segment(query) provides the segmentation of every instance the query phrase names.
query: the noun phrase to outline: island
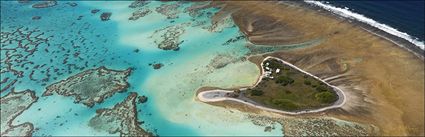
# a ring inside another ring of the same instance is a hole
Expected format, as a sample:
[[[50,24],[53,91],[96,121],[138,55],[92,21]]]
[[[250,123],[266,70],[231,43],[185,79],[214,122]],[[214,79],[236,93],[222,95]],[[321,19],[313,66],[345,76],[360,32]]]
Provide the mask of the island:
[[[288,114],[299,114],[317,112],[339,107],[343,105],[345,100],[345,96],[342,90],[334,86],[329,84],[317,77],[281,59],[270,56],[265,58],[261,64],[262,74],[259,78],[258,82],[252,87],[232,90],[214,89],[213,90],[201,91],[197,96],[200,101],[207,102],[215,102],[228,100],[235,101],[242,103],[261,109],[274,112]]]
[[[102,66],[95,69],[91,69],[81,72],[66,79],[53,84],[48,86],[42,96],[49,96],[55,93],[65,96],[71,96],[75,97],[75,103],[81,103],[89,107],[93,107],[95,103],[101,103],[105,99],[112,96],[117,92],[123,91],[128,88],[129,84],[127,81],[127,79],[131,72],[130,68],[126,70],[112,70]]]

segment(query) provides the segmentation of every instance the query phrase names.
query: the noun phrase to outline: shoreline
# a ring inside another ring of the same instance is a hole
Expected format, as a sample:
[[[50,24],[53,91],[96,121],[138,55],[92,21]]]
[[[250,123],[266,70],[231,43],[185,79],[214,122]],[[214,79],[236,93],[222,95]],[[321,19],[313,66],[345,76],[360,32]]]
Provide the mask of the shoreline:
[[[291,115],[295,115],[311,113],[316,113],[325,111],[331,109],[339,108],[343,106],[346,102],[346,96],[343,91],[339,88],[330,84],[323,80],[295,66],[290,63],[283,60],[279,58],[271,56],[268,56],[262,60],[260,64],[261,73],[256,82],[253,86],[249,87],[254,87],[258,85],[261,81],[264,76],[263,62],[268,59],[275,59],[291,67],[320,81],[333,88],[335,93],[338,95],[338,100],[333,103],[332,105],[316,109],[310,109],[295,111],[287,111],[275,109],[267,107],[264,106],[253,101],[245,100],[229,97],[224,96],[220,96],[220,98],[217,98],[219,93],[229,93],[233,92],[233,90],[229,90],[217,88],[208,90],[202,90],[203,88],[207,88],[207,87],[200,88],[197,92],[196,94],[196,98],[200,101],[206,103],[220,102],[227,101],[232,101],[240,103],[259,109],[276,113]],[[213,98],[206,98],[204,97],[209,95],[207,94],[214,94]],[[244,90],[248,87],[241,87],[240,90]],[[208,88],[212,88],[213,87],[208,87]]]
[[[304,1],[300,2],[295,1],[292,3],[298,3],[299,6],[313,10],[317,12],[325,14],[331,16],[335,18],[341,18],[345,20],[345,22],[346,22],[355,26],[357,26],[370,33],[380,38],[382,38],[412,53],[423,61],[424,61],[425,57],[425,50],[421,49],[422,48],[418,46],[404,38],[391,34],[379,28],[375,27],[370,24],[361,21],[355,18],[353,18],[345,17],[325,8],[318,5],[312,3],[308,3]]]

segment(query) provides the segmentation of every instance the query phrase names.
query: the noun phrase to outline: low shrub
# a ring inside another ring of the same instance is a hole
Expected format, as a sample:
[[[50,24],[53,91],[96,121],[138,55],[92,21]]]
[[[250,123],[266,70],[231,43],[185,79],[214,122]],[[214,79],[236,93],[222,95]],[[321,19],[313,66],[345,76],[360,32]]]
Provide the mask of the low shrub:
[[[327,87],[324,85],[320,85],[316,87],[316,91],[320,92],[324,92],[328,91]]]
[[[307,85],[311,85],[311,81],[307,80],[304,80],[304,84]]]
[[[261,90],[251,90],[250,93],[252,96],[260,96],[264,94],[265,93]]]
[[[292,110],[299,108],[299,106],[291,101],[292,100],[284,99],[276,99],[272,100],[273,104],[275,104],[275,105],[285,109]]]
[[[279,83],[283,85],[283,86],[287,86],[286,85],[294,83],[294,80],[291,78],[287,76],[279,76],[278,78],[277,76],[276,83]]]
[[[337,100],[337,95],[333,94],[335,93],[327,92],[320,92],[322,93],[317,93],[315,96],[316,99],[322,103],[331,103]]]

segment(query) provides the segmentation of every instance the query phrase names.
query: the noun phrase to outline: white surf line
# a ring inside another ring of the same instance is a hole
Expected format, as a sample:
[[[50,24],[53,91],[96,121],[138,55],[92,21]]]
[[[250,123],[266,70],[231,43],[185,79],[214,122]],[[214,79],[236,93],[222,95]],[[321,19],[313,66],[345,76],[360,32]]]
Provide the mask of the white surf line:
[[[320,112],[331,109],[338,108],[342,107],[346,102],[346,96],[343,91],[339,88],[335,86],[331,85],[323,80],[295,66],[290,63],[278,58],[269,56],[262,61],[260,65],[261,67],[261,74],[257,81],[252,87],[254,87],[258,85],[261,81],[265,74],[264,72],[263,65],[264,61],[271,58],[274,59],[278,60],[285,64],[294,68],[320,81],[333,88],[338,96],[338,100],[333,104],[330,106],[325,107],[317,109],[308,110],[296,111],[285,111],[266,107],[259,105],[254,104],[240,99],[228,97],[226,97],[226,93],[231,93],[234,91],[230,90],[223,90],[219,89],[203,91],[199,93],[198,93],[197,97],[200,101],[205,102],[212,102],[225,101],[227,100],[239,102],[256,108],[260,109],[277,113],[287,114],[294,115],[310,113],[315,113]],[[239,90],[244,90],[247,88],[242,88]]]
[[[344,8],[340,8],[332,5],[323,3],[324,2],[309,0],[304,0],[304,2],[315,5],[331,12],[343,17],[357,20],[358,21],[365,23],[381,30],[392,35],[402,38],[419,47],[420,49],[425,50],[424,42],[419,40],[415,37],[408,34],[404,32],[402,32],[390,26],[376,21],[361,14],[353,12],[349,10]],[[398,44],[391,40],[394,43],[398,45]],[[377,36],[384,37],[380,35],[379,35]]]

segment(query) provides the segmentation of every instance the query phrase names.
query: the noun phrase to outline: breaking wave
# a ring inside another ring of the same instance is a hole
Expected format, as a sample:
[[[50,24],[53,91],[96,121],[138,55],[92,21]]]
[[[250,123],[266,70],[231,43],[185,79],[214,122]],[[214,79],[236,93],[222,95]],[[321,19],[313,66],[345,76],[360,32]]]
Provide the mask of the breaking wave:
[[[307,0],[306,3],[312,4],[320,7],[331,12],[344,17],[357,20],[358,21],[368,24],[381,30],[406,40],[417,46],[423,50],[425,50],[424,43],[424,42],[419,40],[419,39],[412,36],[404,32],[402,32],[388,25],[380,23],[376,21],[361,14],[356,13],[351,11],[346,7],[344,8],[340,8],[318,1],[313,1]]]

